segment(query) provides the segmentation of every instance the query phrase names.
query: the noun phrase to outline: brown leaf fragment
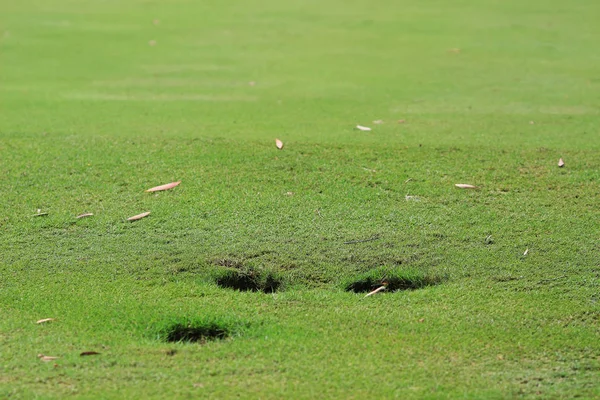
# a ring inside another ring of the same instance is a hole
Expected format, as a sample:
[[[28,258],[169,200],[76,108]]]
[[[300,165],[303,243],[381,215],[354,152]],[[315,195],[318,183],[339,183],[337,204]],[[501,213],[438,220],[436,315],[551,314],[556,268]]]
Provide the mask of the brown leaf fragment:
[[[284,144],[283,143],[281,140],[277,139],[275,139],[276,147],[279,149],[283,149]]]
[[[477,187],[473,185],[467,184],[455,184],[456,187],[462,189],[476,189]]]
[[[166,184],[154,187],[147,190],[145,191],[148,192],[154,192],[168,190],[173,188],[177,186],[182,182],[180,181],[176,181],[178,182],[173,182]]]
[[[425,320],[425,318],[420,318],[418,321],[419,323],[423,323]]]
[[[43,354],[38,354],[37,356],[41,361],[46,362],[53,361],[61,357],[51,356],[47,356]]]
[[[75,217],[77,218],[75,219],[79,219],[92,216],[95,214],[91,213],[83,213],[85,214],[81,214]]]
[[[36,320],[36,324],[43,324],[49,322],[51,322],[55,320],[54,318],[44,318],[46,319],[41,319],[37,321]]]
[[[156,40],[151,40],[147,43],[151,46],[155,46],[157,44]]]
[[[97,355],[101,354],[101,353],[93,351],[85,351],[80,353],[80,356],[88,356]]]
[[[399,122],[397,123],[402,124],[406,122],[404,119],[401,119],[397,121]]]
[[[558,167],[563,167],[565,164],[562,158],[560,158],[558,162]]]
[[[145,212],[128,218],[128,221],[136,221],[141,219],[149,215],[151,213],[149,212]]]
[[[373,295],[386,289],[386,286],[382,286],[374,290],[366,295],[365,294],[365,298]]]
[[[358,125],[357,124],[356,128],[362,131],[370,131],[373,130],[369,127]]]

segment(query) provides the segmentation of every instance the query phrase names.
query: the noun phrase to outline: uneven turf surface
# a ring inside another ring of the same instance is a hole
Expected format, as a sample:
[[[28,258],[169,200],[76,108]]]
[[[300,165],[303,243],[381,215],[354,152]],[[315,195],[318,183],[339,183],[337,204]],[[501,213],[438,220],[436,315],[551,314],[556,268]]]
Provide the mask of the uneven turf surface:
[[[591,398],[600,397],[600,97],[600,3],[593,1],[378,1],[306,0],[158,1],[0,0],[0,398],[478,398]],[[167,192],[145,193],[147,188],[179,180],[183,183]],[[148,211],[152,214],[134,223],[126,218]],[[477,185],[475,190],[458,190],[456,182]],[[383,285],[389,289],[365,298],[366,293]],[[282,151],[275,148],[275,137],[285,142]]]

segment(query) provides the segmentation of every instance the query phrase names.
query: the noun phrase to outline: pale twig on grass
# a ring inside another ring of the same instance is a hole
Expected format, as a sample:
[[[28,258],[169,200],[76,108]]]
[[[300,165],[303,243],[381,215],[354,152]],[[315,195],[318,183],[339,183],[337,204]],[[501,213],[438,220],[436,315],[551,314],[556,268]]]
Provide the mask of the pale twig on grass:
[[[176,181],[178,182],[173,182],[166,184],[154,187],[147,190],[145,191],[148,192],[154,192],[168,190],[177,186],[182,182],[180,181]]]
[[[455,184],[456,187],[462,189],[477,189],[477,186],[476,186],[469,184]]]
[[[79,219],[92,216],[95,214],[91,213],[83,213],[85,214],[81,214],[75,217],[77,218],[75,219]]]
[[[386,290],[386,287],[384,286],[382,286],[372,291],[366,295],[365,294],[365,298],[371,296],[384,290]]]
[[[145,212],[128,218],[127,220],[130,221],[136,221],[146,217],[149,215],[150,215],[151,212]]]
[[[43,318],[45,319],[41,319],[37,321],[36,320],[36,324],[43,324],[49,322],[51,322],[55,320],[54,318]]]
[[[61,357],[53,356],[47,356],[43,354],[38,354],[37,356],[41,361],[46,362],[53,361]]]

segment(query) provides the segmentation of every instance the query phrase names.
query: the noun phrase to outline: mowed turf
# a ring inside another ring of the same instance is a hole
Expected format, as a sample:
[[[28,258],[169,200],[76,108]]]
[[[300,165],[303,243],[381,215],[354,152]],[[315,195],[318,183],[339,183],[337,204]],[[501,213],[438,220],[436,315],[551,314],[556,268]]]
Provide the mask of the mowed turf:
[[[599,134],[600,4],[595,1],[377,1],[308,0],[154,1],[0,0],[0,397],[15,398],[589,398],[600,397],[600,141]],[[352,282],[401,276],[437,284],[369,296],[344,290]],[[262,291],[239,291],[219,286],[228,275],[260,282]],[[195,334],[194,328],[212,328],[218,338],[191,343],[166,341]],[[166,192],[146,193],[147,188],[179,180],[182,184]],[[133,223],[126,218],[149,210],[151,215]],[[475,190],[458,190],[456,182],[477,185]],[[368,133],[354,129],[357,124],[373,128]],[[45,362],[37,354],[61,358]],[[275,138],[283,140],[284,149],[276,149]],[[88,211],[93,217],[75,219]]]

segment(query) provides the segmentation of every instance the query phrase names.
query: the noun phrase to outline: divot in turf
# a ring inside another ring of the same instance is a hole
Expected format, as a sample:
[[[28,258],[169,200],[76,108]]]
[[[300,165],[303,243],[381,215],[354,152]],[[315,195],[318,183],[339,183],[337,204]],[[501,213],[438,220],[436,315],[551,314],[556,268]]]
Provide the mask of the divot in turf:
[[[439,285],[443,280],[441,277],[433,276],[417,271],[409,270],[405,271],[399,270],[376,269],[360,276],[353,280],[346,283],[344,286],[345,291],[357,293],[366,293],[371,292],[382,286],[386,288],[385,292],[389,292],[420,289],[429,286]]]
[[[214,322],[198,322],[196,323],[175,323],[164,329],[162,336],[164,337],[164,341],[172,343],[172,342],[203,343],[208,341],[225,339],[231,335],[231,331],[228,326]]]
[[[215,281],[217,285],[223,288],[227,288],[242,291],[249,291],[269,293],[273,293],[281,289],[282,285],[282,281],[271,272],[263,273],[254,269],[248,268],[243,270],[233,269],[229,269],[224,271],[217,276]]]

